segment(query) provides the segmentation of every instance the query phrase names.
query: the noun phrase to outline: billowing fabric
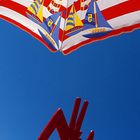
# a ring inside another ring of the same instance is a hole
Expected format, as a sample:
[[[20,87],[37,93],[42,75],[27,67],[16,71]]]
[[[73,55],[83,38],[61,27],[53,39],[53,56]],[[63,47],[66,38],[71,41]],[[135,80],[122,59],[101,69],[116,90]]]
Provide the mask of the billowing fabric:
[[[1,18],[17,26],[27,32],[40,41],[53,52],[61,51],[64,54],[68,54],[82,46],[86,44],[105,39],[112,36],[118,35],[125,32],[129,32],[135,29],[140,28],[140,7],[139,0],[0,0],[0,18]]]

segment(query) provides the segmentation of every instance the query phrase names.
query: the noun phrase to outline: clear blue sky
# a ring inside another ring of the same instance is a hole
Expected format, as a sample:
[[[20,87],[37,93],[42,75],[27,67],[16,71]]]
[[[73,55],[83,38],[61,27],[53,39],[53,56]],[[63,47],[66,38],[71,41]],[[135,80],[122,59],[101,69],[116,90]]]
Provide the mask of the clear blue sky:
[[[0,89],[0,140],[36,140],[42,130],[58,107],[62,107],[68,121],[73,107],[74,100],[78,96],[89,101],[89,106],[82,130],[84,131],[82,139],[86,137],[90,129],[95,129],[95,140],[140,140],[140,36],[140,30],[134,31],[133,33],[125,34],[102,41],[86,46],[67,56],[64,56],[60,53],[52,53],[39,42],[29,35],[16,27],[0,19]],[[56,134],[50,140],[56,140]]]

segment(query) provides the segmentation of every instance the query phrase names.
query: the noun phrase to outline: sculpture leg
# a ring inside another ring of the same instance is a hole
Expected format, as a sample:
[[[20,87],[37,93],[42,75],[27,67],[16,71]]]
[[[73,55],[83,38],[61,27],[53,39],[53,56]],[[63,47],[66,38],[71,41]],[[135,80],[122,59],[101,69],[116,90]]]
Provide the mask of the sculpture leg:
[[[60,140],[68,140],[69,138],[69,134],[70,136],[69,132],[69,128],[64,115],[61,109],[59,109],[54,115],[45,128],[44,131],[43,131],[38,139],[39,140],[48,140],[51,135],[56,128],[58,132],[58,133],[60,137]]]
[[[87,139],[88,140],[93,140],[94,138],[94,131],[91,131]]]

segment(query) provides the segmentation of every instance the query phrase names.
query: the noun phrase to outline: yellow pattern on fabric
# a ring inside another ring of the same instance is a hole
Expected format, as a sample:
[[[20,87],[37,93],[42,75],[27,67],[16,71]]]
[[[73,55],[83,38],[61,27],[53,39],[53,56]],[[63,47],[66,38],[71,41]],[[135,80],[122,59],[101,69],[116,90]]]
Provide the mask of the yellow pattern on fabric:
[[[37,0],[31,4],[29,8],[28,6],[28,11],[29,11],[40,19],[41,22],[43,22],[43,2],[44,4],[43,0],[39,3]],[[35,3],[36,3],[36,4],[35,5]],[[40,5],[40,3],[41,3],[41,4]],[[33,9],[33,7],[34,7],[34,8]]]
[[[67,31],[75,27],[79,26],[83,26],[83,24],[76,12],[76,10],[74,6],[73,5],[71,9],[68,17],[66,26],[65,31]]]

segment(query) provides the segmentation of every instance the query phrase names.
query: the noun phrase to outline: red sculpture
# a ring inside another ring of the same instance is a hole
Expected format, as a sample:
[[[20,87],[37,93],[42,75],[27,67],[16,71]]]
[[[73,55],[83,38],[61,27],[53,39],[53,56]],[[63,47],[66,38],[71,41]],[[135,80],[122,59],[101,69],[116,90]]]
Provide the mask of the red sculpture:
[[[51,135],[55,129],[56,129],[59,135],[60,139],[61,140],[81,140],[80,135],[81,137],[82,131],[80,130],[84,119],[85,114],[87,109],[88,103],[87,101],[84,101],[84,103],[82,107],[81,111],[78,116],[79,109],[81,101],[80,97],[79,99],[78,97],[75,102],[74,108],[72,114],[71,119],[69,124],[67,124],[63,111],[60,109],[58,109],[56,113],[53,116],[43,131],[38,139],[39,140],[48,140]],[[94,131],[91,131],[87,139],[88,140],[93,140],[94,138]]]

